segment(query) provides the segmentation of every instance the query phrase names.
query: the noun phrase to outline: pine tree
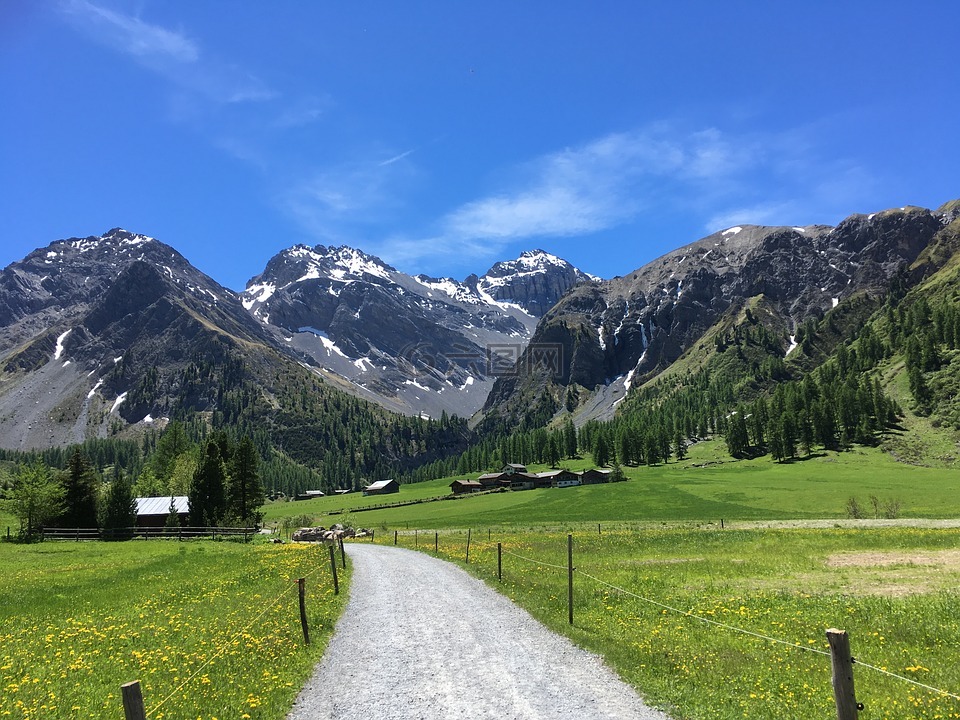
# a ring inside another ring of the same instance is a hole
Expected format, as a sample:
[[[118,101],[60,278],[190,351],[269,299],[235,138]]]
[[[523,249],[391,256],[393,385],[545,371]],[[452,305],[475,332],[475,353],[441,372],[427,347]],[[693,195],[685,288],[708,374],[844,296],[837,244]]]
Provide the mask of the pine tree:
[[[108,540],[124,540],[133,537],[129,529],[136,525],[137,513],[137,504],[130,481],[123,472],[116,470],[112,481],[107,491],[103,519],[104,538]]]
[[[195,472],[188,497],[191,525],[198,527],[215,526],[223,520],[226,512],[226,473],[217,443],[208,440],[202,462]]]
[[[577,456],[577,446],[578,440],[577,435],[577,431],[572,421],[569,417],[564,424],[563,432],[565,457],[573,459]]]
[[[732,457],[737,458],[745,456],[749,446],[749,440],[746,423],[743,412],[738,411],[733,414],[725,438],[728,451]]]
[[[179,514],[173,496],[171,496],[167,514],[164,525],[166,529],[177,529],[181,527]]]
[[[259,473],[260,457],[252,440],[248,436],[243,438],[235,450],[231,467],[229,487],[228,510],[243,526],[255,525],[259,523],[261,515],[259,509],[265,500],[265,493]]]
[[[687,454],[686,442],[681,429],[679,428],[675,431],[673,447],[675,457],[678,462],[683,460]]]
[[[606,437],[606,432],[601,428],[596,434],[593,450],[594,461],[598,467],[603,467],[609,464],[610,458],[610,449]]]
[[[76,528],[98,528],[97,505],[97,492],[98,478],[84,453],[77,447],[70,458],[67,475],[64,482],[64,511],[60,520],[63,527]]]

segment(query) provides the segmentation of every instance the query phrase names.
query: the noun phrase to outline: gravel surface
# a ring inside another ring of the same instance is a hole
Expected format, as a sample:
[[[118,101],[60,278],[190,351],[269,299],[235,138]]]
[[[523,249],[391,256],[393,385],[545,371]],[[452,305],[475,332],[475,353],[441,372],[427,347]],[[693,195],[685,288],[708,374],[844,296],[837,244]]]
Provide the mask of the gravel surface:
[[[456,566],[410,550],[374,545],[350,544],[348,549],[353,565],[350,600],[322,661],[298,698],[288,720],[325,719],[416,720],[512,720],[544,718],[668,720],[668,716],[645,705],[638,695],[598,659],[545,628],[520,608]]]

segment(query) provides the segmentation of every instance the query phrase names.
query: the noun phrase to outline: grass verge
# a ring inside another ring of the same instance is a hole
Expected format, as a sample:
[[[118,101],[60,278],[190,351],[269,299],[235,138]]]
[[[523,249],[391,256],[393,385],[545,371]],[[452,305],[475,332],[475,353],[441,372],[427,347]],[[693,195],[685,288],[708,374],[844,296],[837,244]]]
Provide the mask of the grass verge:
[[[125,543],[45,543],[34,545],[0,544],[0,574],[5,581],[0,589],[0,717],[33,718],[98,718],[123,716],[120,685],[140,679],[148,716],[154,720],[166,718],[283,718],[321,655],[347,599],[347,592],[334,596],[327,547],[219,542],[136,541]],[[304,646],[299,618],[297,583],[299,577],[307,577],[307,609],[312,645]]]

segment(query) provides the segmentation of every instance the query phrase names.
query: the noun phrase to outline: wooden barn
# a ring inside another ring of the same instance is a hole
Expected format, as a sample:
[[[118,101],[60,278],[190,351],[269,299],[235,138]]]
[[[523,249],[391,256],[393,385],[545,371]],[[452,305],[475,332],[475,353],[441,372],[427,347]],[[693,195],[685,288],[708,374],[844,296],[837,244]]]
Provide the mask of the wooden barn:
[[[510,485],[511,490],[527,490],[536,488],[538,482],[542,482],[535,474],[531,474],[524,472],[516,472],[509,475]]]
[[[607,470],[602,470],[593,468],[595,469],[589,469],[579,473],[580,476],[581,484],[586,485],[605,483],[610,482],[611,471]]]
[[[189,505],[187,496],[165,496],[161,497],[152,497],[136,498],[137,510],[137,527],[164,527],[170,510],[171,500],[177,512],[180,525],[186,525],[189,517]]]
[[[510,478],[502,473],[488,473],[480,475],[477,480],[485,489],[506,488],[510,488]]]
[[[381,495],[394,493],[398,493],[400,489],[399,481],[392,479],[373,482],[363,490],[363,495]]]
[[[549,486],[558,488],[578,486],[582,484],[579,475],[567,470],[559,469],[561,470],[554,470],[538,473],[538,477],[542,480],[549,480]]]
[[[461,480],[454,480],[450,485],[453,494],[463,494],[482,491],[486,488],[478,481]]]

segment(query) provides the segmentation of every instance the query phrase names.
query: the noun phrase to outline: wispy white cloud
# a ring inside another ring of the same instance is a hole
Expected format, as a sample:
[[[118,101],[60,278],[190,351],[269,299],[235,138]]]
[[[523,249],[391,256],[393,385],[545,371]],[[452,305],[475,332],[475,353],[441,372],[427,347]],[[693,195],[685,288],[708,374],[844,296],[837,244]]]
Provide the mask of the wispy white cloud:
[[[400,161],[406,158],[415,152],[415,149],[411,149],[395,155],[377,164],[381,167],[387,166]]]
[[[198,42],[184,32],[148,22],[137,16],[110,9],[87,0],[64,0],[61,5],[63,15],[84,33],[102,45],[129,56],[141,65],[172,83],[180,91],[188,91],[208,101],[225,104],[256,102],[272,99],[276,94],[262,80],[234,64],[205,56]]]
[[[661,200],[663,182],[695,184],[712,183],[742,170],[756,151],[737,147],[735,142],[715,129],[682,134],[664,124],[632,132],[612,133],[576,147],[568,148],[533,159],[514,172],[522,179],[491,195],[464,203],[436,221],[437,231],[422,239],[394,236],[384,241],[378,249],[394,263],[436,256],[493,257],[512,241],[588,235],[627,223]]]
[[[791,217],[795,216],[797,211],[796,204],[791,202],[768,202],[749,206],[729,208],[710,217],[704,225],[705,232],[711,233],[726,229],[734,226],[747,225],[785,224]]]
[[[90,31],[123,52],[146,61],[160,60],[183,64],[195,63],[200,57],[200,50],[196,43],[183,33],[145,22],[137,17],[123,14],[94,4],[86,0],[66,0],[62,5],[64,12],[76,19]]]
[[[280,190],[279,203],[308,232],[322,242],[336,238],[348,242],[362,228],[368,228],[388,220],[401,204],[396,187],[409,181],[412,173],[398,164],[388,166],[372,161],[360,161],[327,168],[310,173]]]
[[[689,131],[663,123],[628,132],[611,133],[580,145],[548,153],[503,171],[492,191],[456,206],[418,227],[404,228],[390,208],[396,210],[404,193],[401,177],[384,171],[411,163],[400,163],[411,151],[393,156],[387,161],[316,176],[295,195],[296,214],[310,229],[362,239],[365,246],[396,266],[495,258],[511,243],[540,243],[545,240],[585,236],[632,224],[641,229],[645,217],[683,216],[686,222],[701,223],[706,233],[740,224],[804,224],[821,221],[825,211],[848,209],[857,196],[863,197],[864,172],[840,159],[822,159],[809,133],[791,129],[778,134],[734,134],[711,128]]]

